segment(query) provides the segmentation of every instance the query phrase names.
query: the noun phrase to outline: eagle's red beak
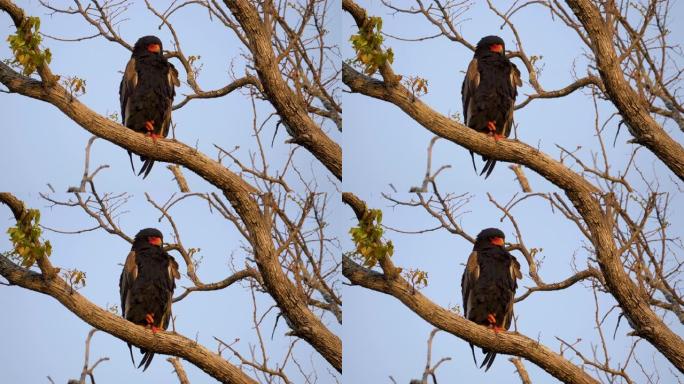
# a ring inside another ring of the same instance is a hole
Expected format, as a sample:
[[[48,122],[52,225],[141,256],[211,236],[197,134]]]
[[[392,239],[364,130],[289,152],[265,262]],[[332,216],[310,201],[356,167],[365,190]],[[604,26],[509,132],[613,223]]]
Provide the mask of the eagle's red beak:
[[[504,244],[504,239],[500,237],[495,237],[490,240],[490,242],[493,244],[499,246],[503,246]]]
[[[502,53],[503,51],[503,45],[501,44],[494,44],[490,45],[490,51],[497,53]]]
[[[148,51],[152,53],[159,53],[161,48],[159,44],[149,44],[147,48]]]
[[[148,240],[149,243],[156,246],[161,246],[162,244],[162,239],[159,237],[149,237]]]

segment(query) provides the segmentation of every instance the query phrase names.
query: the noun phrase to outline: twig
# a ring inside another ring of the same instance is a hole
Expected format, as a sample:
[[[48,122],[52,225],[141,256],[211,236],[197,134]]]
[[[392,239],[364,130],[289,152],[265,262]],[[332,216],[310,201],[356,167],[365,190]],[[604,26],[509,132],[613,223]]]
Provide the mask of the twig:
[[[170,164],[166,167],[174,174],[174,178],[177,182],[180,192],[185,193],[189,193],[190,191],[186,180],[179,165],[175,164]]]
[[[532,191],[531,186],[530,188],[529,182],[525,174],[524,173],[522,166],[518,164],[514,164],[509,166],[510,169],[514,172],[523,192],[527,193],[531,193]]]
[[[520,377],[522,384],[532,384],[532,381],[531,381],[528,373],[524,366],[521,358],[517,357],[512,357],[508,359],[515,367],[517,372]]]
[[[177,357],[170,357],[166,359],[166,360],[171,363],[174,369],[174,372],[177,374],[180,384],[190,384],[190,382],[184,369],[182,365],[181,360]]]

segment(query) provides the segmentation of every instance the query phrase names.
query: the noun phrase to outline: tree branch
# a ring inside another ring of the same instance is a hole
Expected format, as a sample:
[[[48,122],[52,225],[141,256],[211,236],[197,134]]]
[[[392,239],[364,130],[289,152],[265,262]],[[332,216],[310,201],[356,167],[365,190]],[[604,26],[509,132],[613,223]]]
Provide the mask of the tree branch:
[[[507,359],[515,366],[517,372],[520,377],[522,384],[532,384],[532,381],[530,379],[529,375],[526,370],[521,359],[519,358],[511,358]]]
[[[614,31],[611,30],[611,25],[602,17],[598,8],[590,0],[567,0],[566,2],[584,27],[591,41],[591,45],[601,77],[605,86],[606,92],[615,106],[619,111],[636,142],[646,147],[658,157],[680,180],[684,181],[684,148],[664,131],[662,127],[651,116],[648,108],[641,101],[641,97],[634,91],[625,78],[613,43]]]
[[[409,283],[400,277],[390,280],[385,279],[383,275],[355,264],[348,256],[343,256],[343,274],[354,284],[395,297],[415,313],[429,323],[464,340],[494,352],[524,357],[537,365],[558,379],[566,383],[580,384],[587,383],[596,384],[599,383],[580,368],[536,341],[520,334],[508,332],[495,333],[437,305],[411,287]]]
[[[170,357],[166,359],[166,360],[171,363],[174,368],[175,373],[176,372],[180,384],[190,384],[190,382],[179,358],[175,357],[175,358]]]
[[[136,325],[95,305],[70,287],[65,281],[58,277],[48,280],[44,279],[41,275],[26,269],[19,267],[4,257],[0,257],[0,275],[4,276],[10,283],[30,290],[51,296],[85,322],[122,340],[156,353],[178,356],[189,361],[208,374],[220,381],[233,383],[256,384],[256,382],[247,376],[238,368],[194,341],[178,334],[164,331],[153,333],[144,327]]]
[[[297,289],[284,273],[276,255],[270,232],[271,227],[264,222],[269,215],[263,215],[255,198],[256,189],[237,175],[197,150],[177,141],[165,139],[152,140],[96,113],[69,95],[67,91],[58,84],[48,88],[42,86],[41,82],[20,75],[0,61],[0,81],[12,91],[33,98],[51,103],[75,122],[90,132],[115,144],[151,159],[178,164],[194,172],[222,191],[247,227],[250,242],[253,246],[256,260],[266,288],[289,320],[295,334],[310,343],[317,350],[340,372],[342,365],[342,349],[340,339],[326,328],[320,320],[307,308],[307,302],[296,293]]]
[[[235,90],[248,85],[251,85],[261,90],[262,86],[257,78],[250,75],[238,79],[223,87],[222,88],[210,91],[200,91],[196,93],[186,95],[185,99],[173,106],[173,110],[179,109],[194,99],[203,99],[218,98],[227,95]]]
[[[388,89],[382,81],[363,75],[344,62],[343,67],[343,82],[354,92],[389,102],[399,107],[409,116],[431,132],[441,137],[487,157],[495,160],[522,164],[538,173],[563,189],[578,189],[585,193],[591,194],[599,190],[580,176],[554,159],[534,148],[519,141],[507,139],[496,141],[438,113],[418,99],[412,96],[410,91],[399,85]]]
[[[438,113],[418,99],[412,97],[411,92],[399,84],[389,87],[383,82],[361,74],[345,63],[343,67],[343,82],[354,92],[392,103],[401,109],[411,118],[433,133],[488,158],[525,165],[565,191],[587,226],[600,268],[610,292],[616,299],[635,328],[635,333],[646,339],[668,358],[680,371],[684,373],[684,340],[667,327],[651,308],[648,301],[641,295],[639,287],[632,281],[624,268],[613,236],[612,207],[616,205],[613,194],[601,195],[597,187],[581,176],[537,149],[515,140],[502,140],[496,141]],[[666,157],[671,160],[668,164],[680,178],[684,177],[684,152],[676,156],[677,151],[669,151]],[[609,39],[599,51],[612,50]],[[681,164],[681,173],[677,173],[677,164]],[[659,136],[650,132],[652,138]],[[629,103],[636,103],[635,99]]]
[[[309,116],[305,102],[288,87],[282,76],[272,48],[270,36],[267,27],[260,17],[255,6],[246,0],[225,0],[224,2],[233,14],[244,31],[249,42],[249,46],[254,58],[254,63],[265,94],[287,126],[293,137],[292,142],[301,145],[314,155],[338,180],[342,180],[342,152],[340,146],[328,137],[314,121]]]
[[[225,279],[218,282],[196,286],[187,287],[183,293],[177,297],[173,298],[173,302],[177,302],[183,299],[192,292],[201,291],[209,291],[220,290],[229,286],[236,282],[247,278],[251,278],[256,280],[261,281],[258,271],[252,268],[247,268],[233,274]]]

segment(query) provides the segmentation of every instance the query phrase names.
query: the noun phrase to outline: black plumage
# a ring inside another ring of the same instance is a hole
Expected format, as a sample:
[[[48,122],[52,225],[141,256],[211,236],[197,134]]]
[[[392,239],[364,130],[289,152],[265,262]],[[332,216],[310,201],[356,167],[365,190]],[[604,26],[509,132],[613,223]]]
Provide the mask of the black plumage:
[[[490,327],[496,332],[509,330],[514,313],[513,309],[514,297],[517,286],[517,279],[522,278],[519,261],[504,249],[504,242],[505,236],[502,231],[496,228],[488,228],[483,230],[478,234],[473,250],[468,259],[461,283],[464,313],[466,318],[478,324]],[[490,368],[497,353],[482,349],[486,356],[480,367],[486,366],[486,371]],[[477,364],[472,343],[470,345],[476,365]]]
[[[162,55],[162,42],[155,36],[144,36],[136,42],[131,57],[126,66],[119,90],[120,102],[123,125],[135,131],[150,135],[154,139],[168,136],[171,120],[172,105],[175,94],[175,86],[179,86],[178,73],[175,67]],[[143,178],[147,177],[155,161],[141,156],[140,158],[143,163],[138,175],[143,174]],[[128,152],[133,170],[135,173],[131,151]]]
[[[492,135],[497,140],[509,136],[512,129],[514,105],[517,94],[517,87],[522,85],[519,69],[505,56],[505,43],[499,36],[486,36],[478,42],[473,58],[468,67],[461,89],[464,119],[466,125],[475,130]],[[496,161],[482,156],[486,163],[479,175],[485,174],[486,179],[494,169]],[[470,151],[473,166],[476,170],[473,152]]]
[[[175,279],[180,278],[177,263],[174,258],[165,252],[162,247],[162,233],[155,228],[148,228],[140,231],[135,237],[131,250],[126,259],[119,283],[122,312],[123,317],[136,324],[150,327],[154,333],[159,329],[167,329],[171,316],[172,299],[175,286]],[[144,371],[148,367],[155,353],[140,348],[143,358],[139,364],[138,368],[144,365]],[[130,343],[128,345],[133,363],[135,365]]]

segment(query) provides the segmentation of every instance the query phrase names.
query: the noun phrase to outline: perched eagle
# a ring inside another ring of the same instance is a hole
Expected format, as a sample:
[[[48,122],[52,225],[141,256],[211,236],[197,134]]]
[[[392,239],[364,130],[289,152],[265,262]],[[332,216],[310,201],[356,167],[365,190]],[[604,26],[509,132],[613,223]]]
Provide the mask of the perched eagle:
[[[132,55],[126,66],[119,90],[121,112],[123,125],[135,131],[150,135],[155,141],[158,137],[167,137],[171,121],[172,104],[175,94],[175,86],[179,86],[178,72],[175,68],[162,54],[162,42],[155,36],[144,36],[137,41],[133,49]],[[140,156],[143,165],[138,174],[143,174],[144,179],[153,168],[154,160]],[[128,152],[133,170],[135,173],[131,151]]]
[[[513,115],[514,105],[517,94],[517,87],[522,85],[520,72],[514,64],[505,57],[504,50],[504,42],[499,36],[486,36],[478,42],[473,58],[468,67],[462,86],[461,92],[462,96],[463,112],[465,124],[474,130],[492,135],[496,141],[510,135],[513,122]],[[482,156],[486,163],[481,172],[487,178],[493,171],[496,161]],[[473,166],[476,170],[473,152],[470,150]]]
[[[175,280],[180,278],[178,265],[174,258],[165,252],[162,247],[162,234],[159,230],[152,228],[146,228],[137,233],[131,250],[126,259],[119,283],[122,312],[123,317],[136,324],[149,327],[154,333],[161,329],[167,329],[171,316],[172,297],[175,287]],[[154,353],[141,348],[141,352],[144,356],[137,368],[143,366],[145,371],[153,359]],[[130,343],[128,345],[133,363],[135,365]]]
[[[473,250],[468,259],[461,283],[464,313],[466,318],[478,324],[487,326],[498,332],[509,329],[512,321],[514,297],[517,286],[517,279],[522,279],[520,265],[516,259],[504,249],[505,234],[497,228],[488,228],[483,230],[478,234]],[[490,368],[494,360],[496,353],[482,349],[486,356],[480,368],[486,365],[486,371]],[[470,345],[477,366],[473,345]]]

